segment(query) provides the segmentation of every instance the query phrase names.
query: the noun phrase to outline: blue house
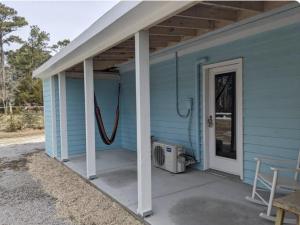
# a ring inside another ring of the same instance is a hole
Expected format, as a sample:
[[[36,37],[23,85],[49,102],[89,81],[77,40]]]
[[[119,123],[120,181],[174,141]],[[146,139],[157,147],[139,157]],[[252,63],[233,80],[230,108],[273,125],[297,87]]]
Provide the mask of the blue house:
[[[159,202],[162,197],[199,187],[207,177],[202,179],[203,171],[214,171],[233,175],[241,180],[237,185],[253,184],[255,170],[254,157],[261,156],[297,160],[300,144],[300,5],[295,2],[242,2],[216,2],[165,1],[161,2],[120,2],[62,50],[33,72],[33,76],[43,80],[46,150],[48,155],[64,162],[75,171],[85,176],[118,201],[141,216],[154,215],[149,218],[149,222],[156,224],[155,216],[172,205],[167,200]],[[151,145],[152,141],[182,147],[185,159],[193,169],[176,176],[152,167]],[[115,139],[109,136],[116,130]],[[99,107],[95,107],[95,98]],[[176,180],[182,180],[179,185]]]

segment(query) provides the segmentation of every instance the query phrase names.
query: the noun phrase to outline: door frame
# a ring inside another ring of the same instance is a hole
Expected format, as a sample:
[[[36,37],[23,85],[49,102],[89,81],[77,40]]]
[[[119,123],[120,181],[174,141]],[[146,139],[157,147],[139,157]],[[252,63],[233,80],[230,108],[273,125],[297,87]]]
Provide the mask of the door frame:
[[[204,148],[203,149],[203,166],[204,170],[210,169],[209,160],[209,131],[208,127],[207,120],[209,113],[209,70],[217,67],[232,66],[236,66],[237,70],[236,71],[236,142],[236,146],[238,154],[237,154],[239,162],[239,176],[243,181],[244,173],[244,159],[243,154],[244,156],[243,145],[243,61],[242,57],[237,59],[229,60],[211,64],[207,64],[202,67],[202,116],[202,128],[203,132],[202,139]]]

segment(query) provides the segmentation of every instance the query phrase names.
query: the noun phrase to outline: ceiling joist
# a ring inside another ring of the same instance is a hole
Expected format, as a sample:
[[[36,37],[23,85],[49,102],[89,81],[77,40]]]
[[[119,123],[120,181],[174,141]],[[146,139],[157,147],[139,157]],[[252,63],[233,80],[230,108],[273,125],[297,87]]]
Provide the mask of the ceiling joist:
[[[282,6],[288,3],[287,1],[217,1],[201,1],[169,18],[149,28],[149,35],[150,53],[191,38],[202,35],[213,30],[221,28],[238,21],[258,14],[262,12]],[[132,36],[131,38],[94,57],[94,71],[106,70],[110,68],[114,68],[120,64],[128,61],[134,59],[135,53],[135,42]],[[82,72],[83,70],[83,63],[71,67],[69,71]]]
[[[175,16],[157,25],[159,27],[166,27],[179,28],[196,29],[201,29],[210,30],[214,28],[214,21],[210,20],[199,19],[189,18],[185,18],[175,15]]]
[[[182,17],[198,19],[202,19],[220,21],[226,21],[233,22],[237,21],[238,17],[237,10],[230,9],[224,8],[223,9],[216,7],[208,5],[202,4],[198,4],[178,14],[177,16]]]
[[[150,31],[150,35],[158,35],[175,36],[195,36],[197,35],[197,31],[194,29],[179,28],[169,27],[161,27],[155,26],[151,28],[150,27],[149,33]]]
[[[119,57],[124,58],[129,58],[134,57],[135,53],[133,52],[127,52],[117,53],[109,52],[105,52],[105,53],[98,56],[94,57],[95,59],[108,58],[116,58],[118,57],[121,58]]]
[[[201,4],[204,4],[222,8],[232,9],[239,10],[243,10],[255,12],[263,12],[264,10],[264,2],[262,1],[204,1],[206,2],[201,2]]]
[[[150,38],[149,36],[150,42],[151,45],[151,42],[177,42],[181,41],[181,37],[179,36],[174,36],[160,35],[162,34],[158,35],[154,35],[150,33]]]
[[[133,47],[123,47],[119,46],[121,47],[114,47],[106,51],[105,53],[125,53],[130,52],[134,53],[135,52],[135,48]]]

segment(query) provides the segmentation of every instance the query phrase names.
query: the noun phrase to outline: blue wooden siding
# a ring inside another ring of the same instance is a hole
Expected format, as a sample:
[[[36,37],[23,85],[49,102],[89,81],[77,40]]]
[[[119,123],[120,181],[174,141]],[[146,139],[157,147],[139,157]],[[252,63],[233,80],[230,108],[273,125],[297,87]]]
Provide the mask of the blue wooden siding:
[[[204,50],[184,56],[179,59],[180,92],[180,103],[182,111],[186,110],[185,99],[195,96],[195,79],[196,73],[195,63],[203,57],[209,57],[209,63],[213,63],[243,57],[244,61],[243,81],[244,137],[244,180],[248,183],[252,183],[255,167],[253,158],[258,155],[263,155],[291,159],[296,159],[300,145],[300,100],[299,96],[300,78],[300,47],[299,43],[300,35],[300,23],[288,27],[264,33],[223,45]],[[176,116],[175,93],[175,60],[169,60],[151,66],[150,72],[151,76],[151,134],[159,139],[174,143],[183,144],[186,148],[191,149],[188,139],[188,120]],[[129,149],[136,149],[135,112],[135,91],[134,71],[128,71],[121,74],[122,80],[122,124],[121,128],[122,146]],[[196,135],[195,130],[195,113],[193,114],[191,127],[192,149],[200,152],[202,156],[202,141],[200,149],[195,148]],[[200,101],[194,107],[201,107]]]
[[[192,141],[190,144],[188,131],[190,119],[179,118],[176,113],[175,72],[175,60],[170,60],[152,66],[150,71],[151,113],[151,133],[154,137],[167,142],[182,144],[192,153],[193,148],[195,152],[195,127],[194,125],[195,115],[193,112],[192,121],[191,132],[190,136]],[[135,91],[135,80],[134,71],[123,73],[122,76],[122,95],[121,110],[122,126],[121,124],[122,145],[124,148],[136,150],[136,124]],[[189,70],[183,71],[180,67],[180,72],[184,72],[185,74],[180,73],[180,108],[183,113],[185,113],[187,109],[186,99],[190,97],[194,97],[194,93],[193,89],[194,83],[193,73],[194,67],[192,64],[190,68],[186,68]]]
[[[136,108],[135,104],[136,104],[135,98],[136,94],[135,85],[135,78],[134,74],[131,73],[133,72],[130,72],[122,74],[121,85],[121,100],[120,104],[121,116],[120,131],[119,133],[121,137],[121,144],[123,148],[130,150],[136,150]]]
[[[85,125],[84,102],[84,91],[83,80],[67,78],[66,86],[67,92],[67,114],[68,138],[69,154],[73,155],[85,153]],[[103,118],[108,134],[110,134],[113,126],[115,109],[117,100],[117,81],[109,80],[95,80],[95,92],[100,106]],[[52,156],[53,152],[52,143],[52,129],[51,106],[50,79],[43,80],[43,91],[45,111],[45,126],[46,142],[45,144],[47,153]],[[60,158],[61,153],[60,130],[59,103],[59,97],[58,80],[55,76],[55,86],[56,120],[57,153],[57,158]],[[118,133],[114,145],[108,146],[104,145],[100,138],[97,126],[95,124],[96,142],[96,150],[102,150],[110,148],[121,148],[121,137]]]
[[[51,156],[54,155],[58,158],[60,158],[60,143],[61,145],[60,138],[60,130],[59,123],[60,125],[59,108],[59,97],[58,82],[57,75],[54,79],[55,87],[55,97],[56,117],[56,131],[57,147],[56,145],[57,151],[57,155],[55,155],[54,145],[53,147],[52,144],[52,130],[51,103],[51,79],[45,79],[43,82],[43,91],[44,105],[44,109],[45,119],[44,117],[45,123],[45,146],[47,154]]]
[[[246,183],[252,183],[255,165],[252,157],[263,155],[291,159],[296,159],[300,145],[300,100],[299,96],[300,78],[300,47],[299,43],[300,35],[300,23],[288,27],[264,33],[180,57],[179,62],[179,82],[180,110],[185,113],[187,106],[186,99],[195,97],[196,93],[195,86],[196,69],[195,64],[198,60],[204,57],[209,57],[209,63],[213,63],[243,57],[244,63],[243,67],[244,151],[244,178]],[[194,102],[194,109],[191,121],[177,116],[176,111],[175,84],[175,59],[165,61],[150,66],[151,95],[151,134],[161,140],[174,143],[182,144],[191,152],[198,152],[200,156],[200,169],[203,161],[202,132],[200,129],[200,138],[196,134],[196,107],[200,108],[200,117],[202,122],[202,102]],[[134,71],[121,72],[121,119],[116,141],[114,145],[108,146],[102,144],[96,127],[96,143],[97,149],[113,149],[121,147],[131,150],[136,150],[136,119],[135,96],[135,80]],[[84,92],[83,80],[67,78],[68,141],[70,154],[79,154],[85,152]],[[105,123],[108,128],[112,127],[115,107],[117,90],[116,81],[102,80],[95,80],[95,88],[98,100],[101,106]],[[49,80],[44,80],[44,86],[46,141],[46,150],[51,149],[51,113],[49,105]],[[197,137],[200,141],[200,148],[196,147]],[[190,143],[188,131],[191,122],[190,133]],[[200,84],[200,101],[202,93]]]
[[[85,153],[85,127],[84,94],[84,84],[82,79],[75,79],[67,78],[66,86],[67,96],[67,116],[68,138],[69,154],[72,155]],[[100,104],[103,119],[109,135],[113,126],[114,114],[117,98],[117,81],[111,80],[95,80],[94,87],[95,85],[95,91],[98,101],[99,106]],[[96,149],[101,150],[111,148],[116,148],[120,147],[120,138],[118,134],[115,141],[113,145],[109,146],[105,145],[100,138],[98,130],[97,125],[95,125],[96,139]]]
[[[193,110],[192,120],[181,118],[177,115],[176,110],[175,73],[175,60],[169,60],[151,66],[150,74],[151,116],[151,135],[160,140],[172,143],[182,144],[191,154],[196,151],[195,121],[196,116]],[[122,89],[121,116],[122,120],[121,130],[122,140],[122,146],[127,149],[136,150],[136,122],[135,93],[135,80],[134,71],[121,73]],[[190,67],[183,67],[179,66],[180,76],[179,80],[180,84],[179,97],[180,109],[182,113],[186,113],[187,109],[187,99],[192,97],[193,99],[195,94],[194,89],[194,79],[195,74],[194,72],[195,66],[191,63]],[[189,132],[189,122],[191,124],[190,135]]]
[[[51,82],[50,84],[50,79],[46,79],[44,80],[43,81],[43,93],[44,111],[44,117],[45,135],[45,143],[46,153],[50,156],[52,156],[52,145],[51,118],[51,99],[50,88]]]

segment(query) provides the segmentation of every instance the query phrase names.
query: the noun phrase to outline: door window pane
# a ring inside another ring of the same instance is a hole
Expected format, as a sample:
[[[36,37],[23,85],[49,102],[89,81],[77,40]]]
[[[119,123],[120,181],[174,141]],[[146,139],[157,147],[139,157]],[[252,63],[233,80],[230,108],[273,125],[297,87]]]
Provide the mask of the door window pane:
[[[236,75],[234,71],[229,73],[225,73],[219,74],[215,76],[215,123],[216,145],[216,156],[224,157],[232,159],[236,159],[236,152],[235,115],[235,77]]]

